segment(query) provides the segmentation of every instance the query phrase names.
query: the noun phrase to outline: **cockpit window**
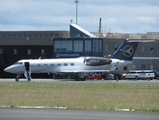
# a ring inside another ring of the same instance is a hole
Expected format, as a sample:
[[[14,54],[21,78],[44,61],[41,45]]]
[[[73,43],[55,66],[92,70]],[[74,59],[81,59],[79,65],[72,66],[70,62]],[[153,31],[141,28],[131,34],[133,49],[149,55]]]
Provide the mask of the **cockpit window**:
[[[23,63],[21,62],[16,62],[15,65],[21,65]]]

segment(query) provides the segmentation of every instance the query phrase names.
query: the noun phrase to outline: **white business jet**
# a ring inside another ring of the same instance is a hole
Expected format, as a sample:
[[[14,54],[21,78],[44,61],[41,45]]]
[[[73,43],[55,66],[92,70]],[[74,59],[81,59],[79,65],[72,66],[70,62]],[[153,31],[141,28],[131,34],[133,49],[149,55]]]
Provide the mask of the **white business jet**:
[[[81,80],[85,80],[84,72],[85,73],[104,72],[109,72],[114,71],[117,69],[115,68],[120,68],[121,66],[125,66],[132,63],[132,59],[134,55],[137,48],[139,42],[150,42],[154,40],[125,40],[118,48],[113,54],[106,57],[83,57],[73,58],[53,59],[25,59],[17,61],[16,63],[4,69],[4,71],[11,73],[17,74],[16,78],[15,79],[16,81],[20,81],[19,80],[20,75],[24,73],[25,76],[28,81],[31,81],[31,73],[48,73],[63,74],[74,73],[75,75],[75,80],[77,81]]]

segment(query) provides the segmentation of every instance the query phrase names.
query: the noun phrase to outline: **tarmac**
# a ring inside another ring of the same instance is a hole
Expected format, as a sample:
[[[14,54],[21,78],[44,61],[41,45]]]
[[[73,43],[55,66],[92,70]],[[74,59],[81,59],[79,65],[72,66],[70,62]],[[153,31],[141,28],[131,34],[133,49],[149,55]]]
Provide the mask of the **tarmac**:
[[[76,81],[72,79],[35,79],[33,77],[31,81],[28,81],[29,82],[92,82],[96,83],[97,81],[97,83],[102,82],[112,82],[127,83],[142,82],[142,83],[145,82],[158,82],[159,84],[159,80],[154,79],[152,80],[92,80],[80,81]],[[0,78],[0,82],[15,82],[15,79],[11,78]],[[24,78],[20,79],[19,78],[19,82],[27,82],[27,80]]]

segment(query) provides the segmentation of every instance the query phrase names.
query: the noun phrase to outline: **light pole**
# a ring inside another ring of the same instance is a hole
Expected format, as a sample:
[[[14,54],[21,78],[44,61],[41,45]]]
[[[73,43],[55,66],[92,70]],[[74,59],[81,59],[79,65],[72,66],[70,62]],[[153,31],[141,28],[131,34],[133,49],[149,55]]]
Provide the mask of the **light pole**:
[[[75,0],[76,6],[76,24],[78,24],[78,6],[79,0]]]

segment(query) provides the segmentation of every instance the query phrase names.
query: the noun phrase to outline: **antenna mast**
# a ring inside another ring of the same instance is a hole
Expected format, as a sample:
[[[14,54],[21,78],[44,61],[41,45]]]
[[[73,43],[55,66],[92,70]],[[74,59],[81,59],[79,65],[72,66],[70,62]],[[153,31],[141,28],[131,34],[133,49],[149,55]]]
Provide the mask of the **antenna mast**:
[[[79,0],[75,0],[76,6],[76,24],[78,24],[78,6]]]

